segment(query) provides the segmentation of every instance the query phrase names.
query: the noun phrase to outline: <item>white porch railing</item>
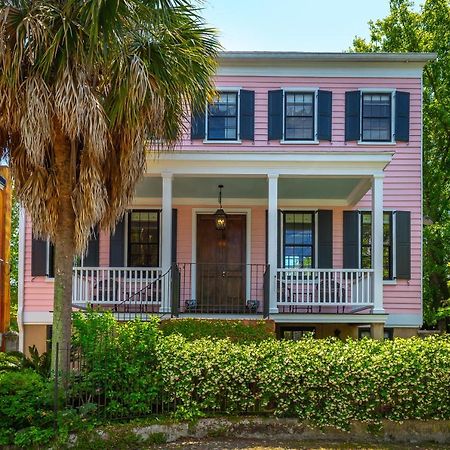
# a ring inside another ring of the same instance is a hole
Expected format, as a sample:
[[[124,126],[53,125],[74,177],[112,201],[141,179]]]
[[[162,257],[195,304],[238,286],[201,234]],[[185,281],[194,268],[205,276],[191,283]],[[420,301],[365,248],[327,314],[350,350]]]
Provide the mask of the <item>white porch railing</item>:
[[[295,307],[300,306],[312,307],[317,306],[348,306],[356,308],[373,305],[373,269],[277,269],[277,306]]]
[[[127,305],[140,305],[144,304],[153,305],[160,305],[164,294],[164,290],[167,289],[167,284],[162,277],[162,272],[161,268],[138,268],[122,267],[118,268],[102,267],[73,267],[72,303],[77,306],[96,305],[108,305],[112,306],[127,303]]]

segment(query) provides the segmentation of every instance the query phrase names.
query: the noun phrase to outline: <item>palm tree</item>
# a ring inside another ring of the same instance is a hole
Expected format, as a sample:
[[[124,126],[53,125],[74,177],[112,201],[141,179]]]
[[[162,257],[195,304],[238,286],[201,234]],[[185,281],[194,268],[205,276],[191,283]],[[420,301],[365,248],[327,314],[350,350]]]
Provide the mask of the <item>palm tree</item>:
[[[84,252],[90,235],[96,225],[113,229],[132,197],[136,183],[145,170],[147,148],[158,151],[171,149],[179,139],[188,106],[197,108],[213,95],[212,77],[219,45],[214,30],[206,26],[199,15],[199,9],[186,0],[0,0],[0,149],[9,152],[12,172],[18,197],[32,219],[34,235],[49,239],[55,244],[55,269],[53,325],[53,361],[56,357],[56,342],[64,349],[70,346],[72,273],[73,258]],[[66,352],[61,352],[59,358],[61,369],[67,367]]]

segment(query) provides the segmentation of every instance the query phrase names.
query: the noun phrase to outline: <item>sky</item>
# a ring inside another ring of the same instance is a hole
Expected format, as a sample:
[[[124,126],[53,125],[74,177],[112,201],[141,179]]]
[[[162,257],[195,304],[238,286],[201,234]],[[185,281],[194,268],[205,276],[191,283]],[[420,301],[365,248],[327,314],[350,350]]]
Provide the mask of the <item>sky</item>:
[[[339,52],[348,50],[355,36],[368,37],[368,21],[385,17],[389,11],[389,0],[204,0],[203,16],[208,23],[219,30],[221,43],[225,50],[259,50]]]

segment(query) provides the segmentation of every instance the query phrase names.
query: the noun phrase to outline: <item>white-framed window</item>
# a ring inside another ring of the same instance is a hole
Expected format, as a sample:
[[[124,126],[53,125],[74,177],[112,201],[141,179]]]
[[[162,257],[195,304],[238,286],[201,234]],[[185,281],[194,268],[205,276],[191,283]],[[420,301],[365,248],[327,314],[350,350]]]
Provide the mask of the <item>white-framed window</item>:
[[[239,130],[240,100],[239,89],[235,90],[219,90],[217,96],[211,103],[207,105],[206,118],[206,141],[239,141]]]
[[[291,211],[287,210],[282,212],[282,258],[283,256],[282,265],[285,268],[314,268],[316,261],[316,212],[312,211]]]
[[[126,250],[126,259],[128,267],[159,267],[160,257],[160,244],[161,240],[160,223],[160,210],[150,209],[133,209],[127,213],[126,232],[127,241]]]
[[[393,139],[393,92],[362,92],[361,99],[361,142],[391,142]]]
[[[383,280],[391,280],[395,279],[395,233],[395,215],[393,211],[383,211]],[[360,211],[359,230],[359,269],[370,269],[372,266],[372,215],[371,211]]]
[[[314,141],[316,136],[316,122],[315,118],[316,102],[316,92],[288,91],[284,91],[284,141]]]

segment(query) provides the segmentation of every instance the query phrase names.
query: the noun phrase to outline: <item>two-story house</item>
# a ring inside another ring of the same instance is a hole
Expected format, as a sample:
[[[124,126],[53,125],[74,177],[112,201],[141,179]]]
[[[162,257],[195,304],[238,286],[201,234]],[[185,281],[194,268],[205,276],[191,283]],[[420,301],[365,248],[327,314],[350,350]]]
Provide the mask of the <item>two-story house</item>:
[[[89,305],[110,309],[122,320],[156,314],[163,318],[184,317],[274,320],[280,336],[296,338],[305,331],[315,331],[317,337],[330,336],[413,336],[422,323],[422,243],[422,185],[421,140],[422,68],[433,55],[425,54],[230,52],[221,54],[216,84],[218,95],[214,102],[193,115],[181,144],[173,152],[157,155],[149,151],[146,174],[137,187],[134,200],[113,234],[100,230],[90,242],[87,254],[73,266],[73,305],[82,309]],[[21,216],[20,291],[19,319],[22,332],[22,347],[45,342],[52,321],[53,275],[52,245],[33,239],[29,218]]]

